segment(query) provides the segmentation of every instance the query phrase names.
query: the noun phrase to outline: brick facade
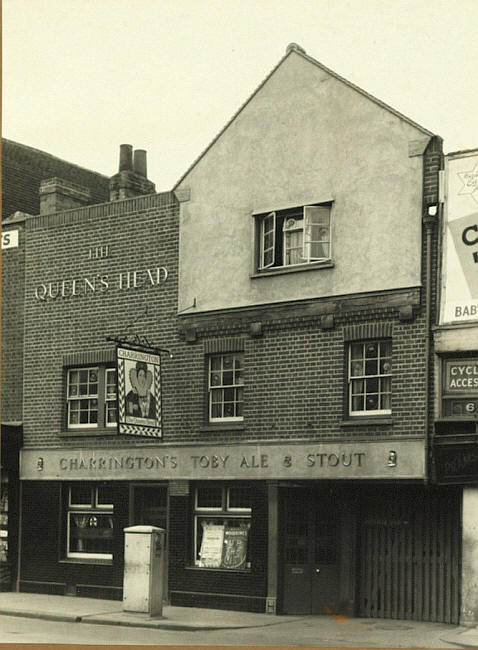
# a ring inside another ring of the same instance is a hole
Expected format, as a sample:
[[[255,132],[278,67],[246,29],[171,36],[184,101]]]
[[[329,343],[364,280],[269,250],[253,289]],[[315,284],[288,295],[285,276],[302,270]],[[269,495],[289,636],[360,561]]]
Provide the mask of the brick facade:
[[[114,344],[106,342],[108,336],[116,336],[126,331],[141,333],[159,346],[170,348],[174,354],[178,345],[174,317],[176,308],[177,272],[177,205],[172,194],[164,193],[38,217],[29,221],[26,251],[25,306],[25,374],[29,379],[25,385],[24,446],[78,445],[81,440],[60,438],[64,428],[64,378],[63,357],[69,354],[95,350],[114,349]],[[128,271],[152,268],[167,267],[167,281],[159,285],[126,290],[119,288],[119,275]],[[162,369],[164,388],[163,392],[164,426],[166,431],[171,429],[170,413],[177,413],[177,398],[170,378],[176,363],[165,358]],[[71,279],[77,279],[79,295],[55,298],[37,299],[34,291],[40,286],[47,286],[53,295],[62,279],[70,281],[67,291],[71,294]],[[89,259],[89,248],[108,245],[108,257],[101,259]],[[89,447],[105,443],[92,436],[85,441]],[[85,287],[84,278],[97,283],[97,292]],[[108,276],[109,287],[106,291],[98,278]]]

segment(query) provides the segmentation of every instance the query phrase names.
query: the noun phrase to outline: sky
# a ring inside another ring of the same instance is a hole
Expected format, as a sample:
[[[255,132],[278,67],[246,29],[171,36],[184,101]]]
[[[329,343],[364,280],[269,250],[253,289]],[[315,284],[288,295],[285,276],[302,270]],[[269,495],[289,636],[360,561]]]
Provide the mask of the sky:
[[[148,176],[162,192],[170,189],[281,59],[291,41],[299,44],[310,56],[444,139],[444,152],[478,148],[478,0],[2,0],[3,49],[2,136],[112,177],[118,170],[119,146],[124,143],[148,151]]]

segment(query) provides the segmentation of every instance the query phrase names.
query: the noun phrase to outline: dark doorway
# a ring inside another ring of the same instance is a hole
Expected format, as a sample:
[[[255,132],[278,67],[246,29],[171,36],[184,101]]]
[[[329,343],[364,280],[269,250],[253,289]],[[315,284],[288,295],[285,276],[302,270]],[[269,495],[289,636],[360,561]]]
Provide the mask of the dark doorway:
[[[339,587],[339,536],[340,521],[333,493],[327,489],[319,489],[298,488],[288,490],[285,494],[284,504],[285,508],[283,606],[284,614],[329,614],[336,611]]]
[[[132,485],[132,492],[130,518],[130,525],[149,525],[158,527],[165,530],[165,545],[166,551],[164,564],[163,587],[164,600],[168,602],[168,496],[168,489],[166,485],[139,485]]]
[[[133,508],[131,525],[150,525],[162,528],[167,529],[167,486],[163,485],[152,486],[150,485],[133,485]]]

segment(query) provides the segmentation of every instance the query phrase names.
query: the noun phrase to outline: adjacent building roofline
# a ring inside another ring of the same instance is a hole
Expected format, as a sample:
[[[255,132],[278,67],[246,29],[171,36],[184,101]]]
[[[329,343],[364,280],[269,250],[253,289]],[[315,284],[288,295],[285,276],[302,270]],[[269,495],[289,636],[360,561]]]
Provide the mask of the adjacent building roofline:
[[[109,176],[90,169],[76,164],[54,155],[39,149],[2,137],[2,142],[23,149],[27,152],[35,153],[54,160],[59,161],[71,167],[79,169],[88,172],[97,176],[105,179],[109,179]]]
[[[467,149],[446,153],[445,156],[448,157],[457,156],[457,157],[461,156],[477,154],[478,152],[478,147],[476,148]]]
[[[243,104],[239,108],[225,125],[194,161],[173,187],[173,192],[177,188],[184,179],[227,129],[230,125],[261,89],[275,72],[290,55],[293,52],[297,54],[351,88],[407,123],[431,137],[435,134],[412,120],[351,82],[342,77],[307,54],[304,49],[295,43],[292,43],[287,46],[286,53],[279,61]]]

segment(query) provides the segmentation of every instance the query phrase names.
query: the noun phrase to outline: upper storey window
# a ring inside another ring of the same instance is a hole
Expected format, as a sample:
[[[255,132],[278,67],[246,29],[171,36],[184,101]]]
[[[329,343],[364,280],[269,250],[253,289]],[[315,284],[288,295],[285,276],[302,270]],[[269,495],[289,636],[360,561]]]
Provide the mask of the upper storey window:
[[[390,340],[375,340],[377,341],[354,342],[349,345],[348,372],[349,404],[349,415],[386,415],[391,414],[391,359],[392,349]]]
[[[107,367],[103,365],[92,367],[71,368],[67,370],[67,429],[98,428],[113,427],[117,424],[116,387],[116,369]]]
[[[256,215],[258,222],[259,243],[258,252],[258,269],[263,270],[284,267],[290,267],[307,264],[329,261],[331,257],[331,205],[326,203],[321,205],[311,205]]]

